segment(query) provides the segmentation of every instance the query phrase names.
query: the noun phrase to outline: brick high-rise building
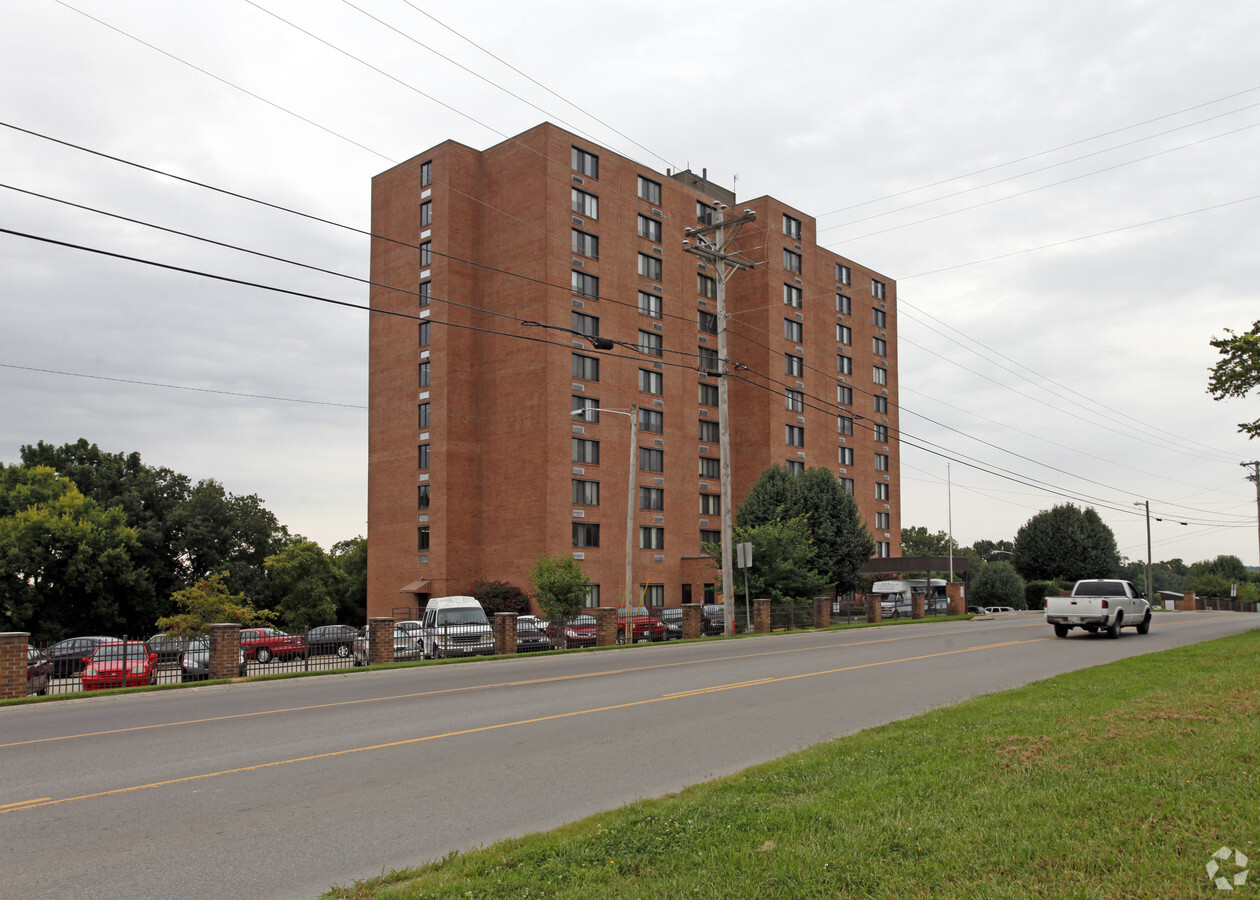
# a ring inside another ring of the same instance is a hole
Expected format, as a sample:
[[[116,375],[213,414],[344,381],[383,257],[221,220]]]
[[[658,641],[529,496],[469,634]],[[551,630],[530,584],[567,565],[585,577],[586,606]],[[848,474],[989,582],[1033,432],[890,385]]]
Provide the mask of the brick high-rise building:
[[[630,421],[627,415],[569,416],[579,405],[637,412],[633,572],[650,605],[701,601],[721,575],[700,548],[720,531],[717,347],[713,270],[683,248],[684,227],[707,221],[721,204],[757,213],[736,244],[744,259],[758,264],[726,283],[733,495],[736,508],[765,466],[829,467],[852,489],[881,556],[899,553],[899,472],[895,284],[871,270],[818,246],[814,218],[769,196],[743,201],[689,171],[664,175],[549,124],[543,124],[481,152],[448,140],[374,178],[370,354],[368,615],[413,615],[429,596],[468,593],[478,578],[529,587],[529,572],[538,555],[569,553],[580,559],[602,605],[619,605],[624,585]],[[619,342],[596,350],[593,335]]]

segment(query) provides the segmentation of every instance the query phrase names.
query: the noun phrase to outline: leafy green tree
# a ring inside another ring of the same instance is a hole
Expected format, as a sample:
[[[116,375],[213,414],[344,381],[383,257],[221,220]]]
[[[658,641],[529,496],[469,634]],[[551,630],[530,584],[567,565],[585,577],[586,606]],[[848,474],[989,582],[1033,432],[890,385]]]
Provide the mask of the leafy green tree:
[[[314,541],[299,541],[266,558],[265,565],[276,610],[284,627],[292,632],[304,632],[315,626],[334,623],[338,610],[338,598],[341,593],[341,575],[331,559]]]
[[[341,588],[338,600],[337,621],[355,624],[367,622],[367,539],[361,535],[335,543],[330,552],[331,559],[341,574]]]
[[[1217,350],[1221,357],[1210,371],[1208,391],[1215,401],[1232,397],[1241,398],[1260,385],[1260,321],[1256,321],[1249,331],[1237,333],[1230,329],[1224,329],[1226,337],[1212,339],[1209,344]],[[1249,422],[1239,423],[1238,430],[1253,438],[1260,437],[1260,418]]]
[[[902,526],[901,533],[901,551],[903,556],[914,557],[943,556],[949,555],[950,549],[950,539],[947,533],[943,531],[932,533],[923,526]],[[958,551],[955,546],[955,555]]]
[[[817,554],[814,566],[826,579],[828,584],[843,590],[850,590],[856,583],[860,568],[873,554],[875,545],[853,498],[829,469],[819,466],[790,476],[782,465],[774,464],[763,471],[738,510],[736,521],[741,528],[751,528],[773,522],[800,518],[805,521]]]
[[[1003,539],[998,541],[986,540],[979,540],[974,543],[971,548],[980,561],[987,562],[1002,560],[1010,561],[1013,556],[1014,547],[1011,541]]]
[[[544,616],[554,624],[556,639],[563,644],[564,640],[564,625],[578,614],[583,608],[587,594],[588,579],[580,564],[570,556],[563,555],[555,556],[542,555],[538,557],[531,571],[531,581],[536,599]]]
[[[1207,574],[1216,575],[1227,581],[1234,582],[1244,582],[1248,580],[1249,572],[1239,557],[1232,555],[1220,555],[1212,560],[1199,561],[1189,566],[1188,575],[1193,578]]]
[[[243,594],[231,594],[224,584],[225,573],[217,573],[207,578],[198,580],[192,587],[176,592],[172,599],[175,607],[184,611],[157,620],[157,628],[163,632],[183,636],[196,636],[206,634],[211,624],[235,623],[245,627],[254,627],[272,624],[276,615],[273,611],[256,609]]]
[[[1014,567],[1024,578],[1042,580],[1074,580],[1113,577],[1120,567],[1120,560],[1114,535],[1092,508],[1083,510],[1069,503],[1035,515],[1019,529],[1014,542]]]
[[[135,563],[136,537],[119,508],[105,508],[85,497],[69,479],[57,478],[48,467],[9,467],[0,472],[0,520],[0,630],[27,631],[43,643],[76,634],[90,633],[138,635],[147,633],[152,620],[138,619],[134,596],[147,585]]]
[[[1024,581],[1009,562],[1002,561],[984,564],[971,582],[970,589],[971,600],[978,606],[1008,606],[1018,610],[1027,608]]]
[[[530,610],[530,603],[528,594],[520,588],[507,582],[478,580],[474,583],[472,594],[480,603],[489,617],[498,612],[514,612],[518,614],[527,614]]]
[[[828,579],[816,570],[817,553],[806,518],[773,521],[757,526],[737,528],[733,536],[735,544],[746,542],[753,544],[753,564],[747,571],[748,592],[752,598],[767,598],[777,602],[808,602],[825,591],[829,585]],[[704,551],[714,558],[714,566],[721,567],[721,547],[716,544],[705,544]],[[736,595],[743,594],[743,575],[737,571],[735,579]]]

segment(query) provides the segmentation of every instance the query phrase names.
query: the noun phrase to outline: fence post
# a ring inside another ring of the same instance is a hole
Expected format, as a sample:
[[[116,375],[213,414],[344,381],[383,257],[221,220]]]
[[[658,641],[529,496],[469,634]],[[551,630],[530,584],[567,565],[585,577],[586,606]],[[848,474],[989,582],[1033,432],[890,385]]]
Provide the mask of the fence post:
[[[517,643],[517,612],[496,612],[493,623],[495,655],[516,654],[518,650]]]
[[[393,634],[395,621],[393,617],[371,617],[368,621],[368,665],[380,665],[394,662],[394,647]]]
[[[865,595],[864,599],[866,607],[866,621],[869,623],[880,623],[882,620],[882,605],[880,597],[873,595]]]
[[[610,607],[600,607],[591,610],[597,621],[596,632],[596,646],[602,646],[614,645],[617,641],[618,621],[618,608]]]
[[[23,697],[27,695],[26,659],[30,633],[18,632],[0,633],[0,699],[13,699]]]
[[[681,635],[683,639],[697,639],[701,637],[702,627],[702,610],[703,604],[691,603],[686,603],[681,605],[682,611]]]
[[[831,622],[832,596],[823,596],[815,597],[813,603],[813,628],[826,628],[830,626]]]
[[[966,610],[965,589],[965,585],[960,582],[951,582],[946,584],[947,604],[947,613],[953,616],[960,615],[964,615]]]
[[[239,678],[241,645],[240,638],[241,625],[234,623],[219,623],[209,625],[209,645],[208,680]]]
[[[754,633],[767,634],[771,632],[771,600],[764,598],[753,599],[754,610],[753,619],[754,619],[753,626]]]

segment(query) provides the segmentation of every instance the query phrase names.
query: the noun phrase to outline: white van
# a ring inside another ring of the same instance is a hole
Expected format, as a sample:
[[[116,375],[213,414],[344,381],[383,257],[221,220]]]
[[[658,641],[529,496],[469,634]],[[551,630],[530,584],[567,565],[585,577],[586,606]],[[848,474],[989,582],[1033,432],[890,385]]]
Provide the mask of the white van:
[[[871,592],[879,597],[881,604],[881,618],[887,618],[909,617],[912,613],[911,593],[912,589],[910,582],[899,580],[874,582]]]
[[[494,654],[494,640],[492,628],[479,602],[471,596],[454,596],[429,599],[424,612],[419,631],[423,657],[429,659],[486,654]]]

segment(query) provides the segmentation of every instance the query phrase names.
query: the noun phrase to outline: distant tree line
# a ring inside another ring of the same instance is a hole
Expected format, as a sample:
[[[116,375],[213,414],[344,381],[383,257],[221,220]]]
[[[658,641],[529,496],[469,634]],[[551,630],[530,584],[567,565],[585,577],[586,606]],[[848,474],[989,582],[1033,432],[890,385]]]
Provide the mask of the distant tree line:
[[[366,539],[358,537],[335,544],[329,552],[282,526],[256,495],[234,495],[213,479],[193,480],[168,468],[144,465],[139,453],[110,453],[84,440],[58,447],[42,442],[20,448],[21,465],[0,465],[0,631],[28,631],[40,643],[79,634],[146,635],[155,632],[157,620],[186,612],[175,596],[210,581],[260,609],[273,610],[276,623],[293,630],[340,621],[360,624],[366,616]]]

